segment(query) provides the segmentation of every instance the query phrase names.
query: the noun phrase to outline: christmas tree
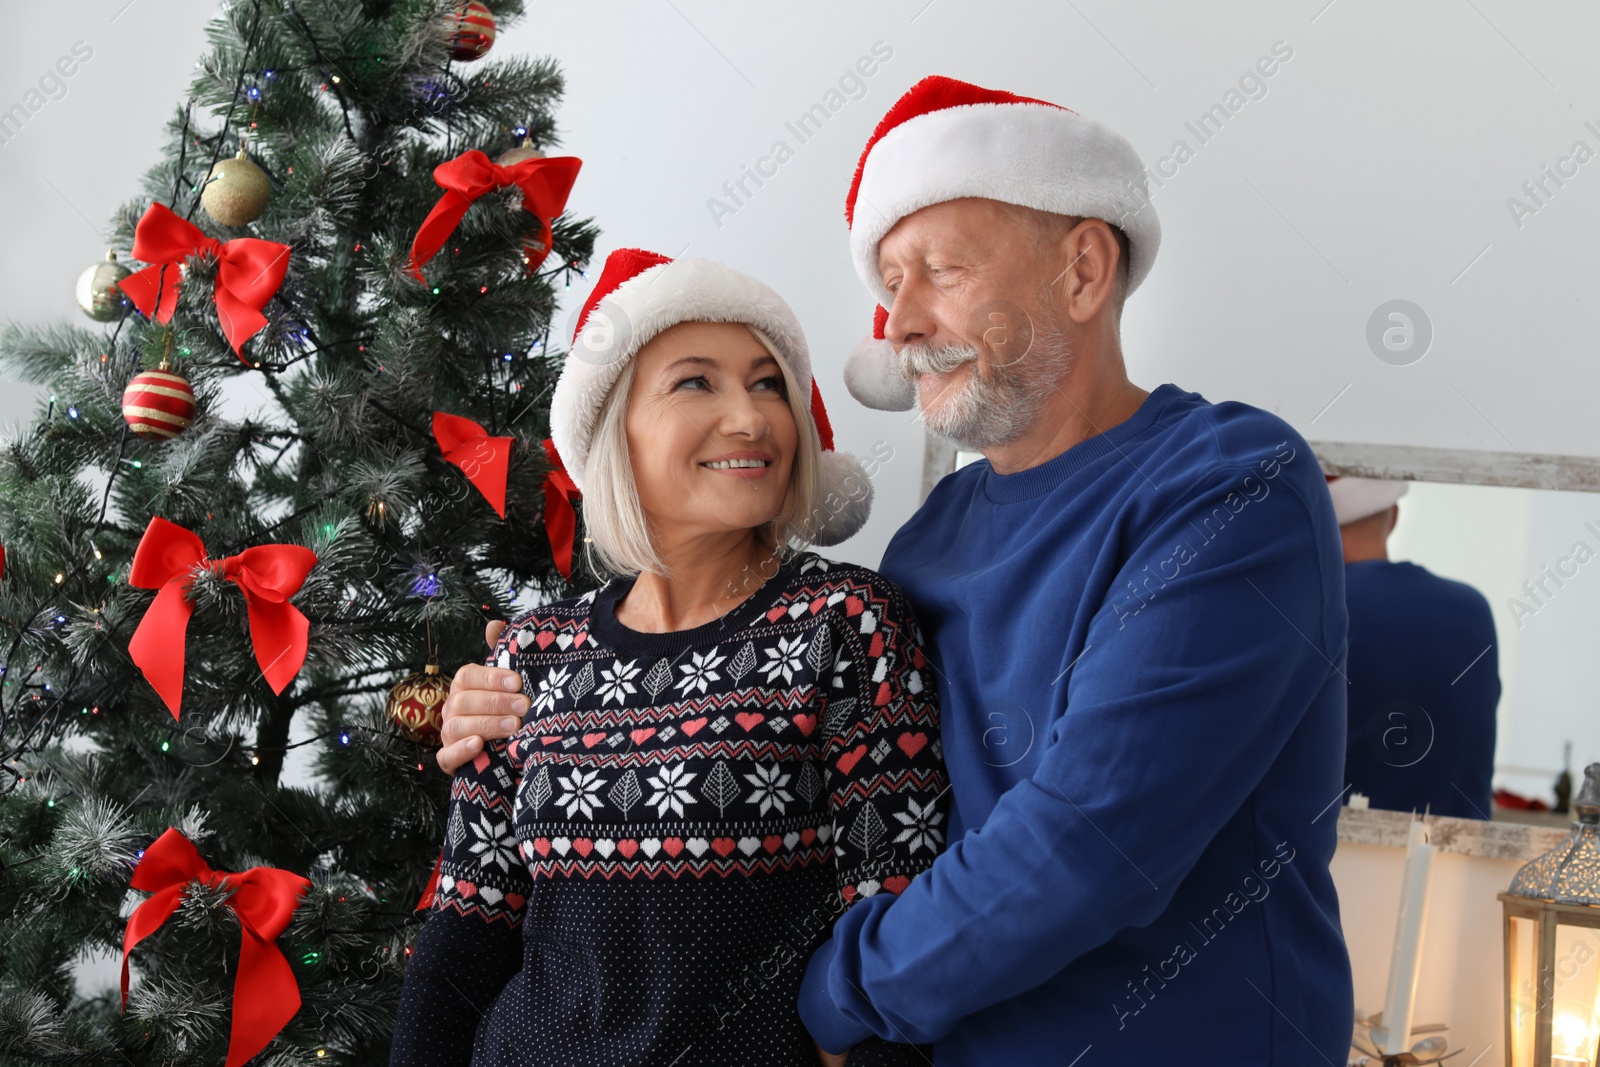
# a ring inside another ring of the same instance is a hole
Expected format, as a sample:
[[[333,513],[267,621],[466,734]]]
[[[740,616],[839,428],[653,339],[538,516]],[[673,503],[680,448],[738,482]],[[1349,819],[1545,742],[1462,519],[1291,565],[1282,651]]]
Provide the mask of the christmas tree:
[[[428,729],[453,666],[483,659],[483,620],[589,586],[570,572],[574,493],[543,444],[559,357],[550,347],[557,299],[593,253],[594,227],[561,214],[578,162],[551,152],[562,79],[553,61],[489,55],[496,27],[522,16],[521,1],[359,0],[329,4],[260,0],[227,4],[208,29],[209,48],[141,191],[112,221],[114,259],[91,267],[79,282],[79,303],[100,322],[0,331],[0,372],[46,385],[51,398],[25,430],[0,445],[0,1062],[203,1064],[251,1062],[384,1064],[406,955],[440,843],[448,782],[434,764]],[[126,1009],[115,986],[77,990],[73,966],[87,953],[116,962],[143,891]]]

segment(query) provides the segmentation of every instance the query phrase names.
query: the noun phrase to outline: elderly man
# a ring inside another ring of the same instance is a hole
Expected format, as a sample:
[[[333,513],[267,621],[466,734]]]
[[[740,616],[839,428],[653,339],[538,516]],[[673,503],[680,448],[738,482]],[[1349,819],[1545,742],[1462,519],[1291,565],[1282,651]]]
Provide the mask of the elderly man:
[[[1118,335],[1122,301],[1148,274],[1160,237],[1136,153],[1117,133],[1064,107],[931,77],[894,104],[868,142],[846,204],[856,268],[880,304],[880,343],[857,350],[846,377],[858,400],[887,410],[918,406],[928,428],[985,456],[943,480],[890,544],[881,569],[906,589],[928,634],[943,703],[941,742],[954,796],[948,851],[903,890],[857,900],[807,965],[799,1012],[822,1050],[840,1053],[868,1035],[935,1045],[935,1064],[1343,1063],[1353,1018],[1350,975],[1329,868],[1343,783],[1346,615],[1339,533],[1321,471],[1301,436],[1275,416],[1237,403],[1214,404],[1169,384],[1148,393],[1127,379]],[[516,710],[485,669],[463,670],[449,709],[441,765],[449,769],[474,750],[467,733],[507,734],[489,714]]]

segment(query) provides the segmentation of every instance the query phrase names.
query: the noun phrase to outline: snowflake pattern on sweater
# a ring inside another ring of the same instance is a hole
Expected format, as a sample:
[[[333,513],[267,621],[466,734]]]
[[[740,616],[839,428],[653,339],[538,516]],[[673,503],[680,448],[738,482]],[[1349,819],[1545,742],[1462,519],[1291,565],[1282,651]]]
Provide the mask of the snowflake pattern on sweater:
[[[794,1003],[805,960],[852,900],[902,890],[944,847],[947,801],[935,692],[914,614],[898,589],[870,570],[799,552],[784,562],[758,593],[716,622],[678,633],[643,635],[620,625],[613,610],[631,581],[538,609],[510,624],[489,661],[520,671],[532,706],[514,737],[494,742],[455,778],[434,908],[410,964],[397,1027],[394,1063],[554,1064],[815,1064]],[[436,973],[483,1016],[483,1024],[448,1039],[443,1007],[425,1005],[423,988]],[[852,1064],[926,1062],[917,1050],[873,1041],[853,1052]],[[510,960],[503,944],[521,932],[518,967],[488,996],[485,959]]]

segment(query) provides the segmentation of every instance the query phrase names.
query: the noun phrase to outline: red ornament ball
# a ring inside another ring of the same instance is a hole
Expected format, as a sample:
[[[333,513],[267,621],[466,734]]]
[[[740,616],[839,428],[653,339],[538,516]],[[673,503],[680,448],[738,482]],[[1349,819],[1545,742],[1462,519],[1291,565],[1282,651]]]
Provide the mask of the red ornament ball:
[[[386,705],[387,717],[413,739],[429,744],[437,744],[442,723],[442,709],[450,690],[452,676],[441,673],[437,664],[428,664],[423,672],[410,675],[391,689]]]
[[[482,3],[472,0],[472,2],[461,4],[445,19],[452,48],[452,58],[458,61],[472,61],[482,58],[492,47],[496,34],[496,23],[490,10]]]
[[[150,370],[135,376],[125,388],[122,404],[124,418],[131,429],[142,436],[164,439],[176,437],[188,427],[196,412],[195,394],[189,382],[180,375],[166,370]]]

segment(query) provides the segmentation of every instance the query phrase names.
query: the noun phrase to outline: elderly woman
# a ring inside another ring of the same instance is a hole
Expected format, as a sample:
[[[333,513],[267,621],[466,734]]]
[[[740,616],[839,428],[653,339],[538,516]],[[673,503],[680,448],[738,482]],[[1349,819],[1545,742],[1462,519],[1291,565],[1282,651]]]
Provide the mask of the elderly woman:
[[[900,893],[943,846],[945,781],[933,684],[914,617],[900,591],[871,570],[829,561],[799,546],[843,540],[865,520],[869,496],[864,470],[834,451],[802,332],[789,307],[763,283],[718,264],[625,250],[612,255],[580,315],[578,336],[552,400],[552,434],[567,469],[582,488],[592,559],[616,576],[596,592],[542,606],[504,629],[490,661],[519,672],[530,707],[511,738],[492,741],[455,776],[437,894],[408,966],[390,1062],[409,1065],[799,1065],[819,1062],[795,1007],[806,960],[850,902],[878,892]],[[920,1051],[873,1040],[851,1051],[851,1064],[927,1062]]]

